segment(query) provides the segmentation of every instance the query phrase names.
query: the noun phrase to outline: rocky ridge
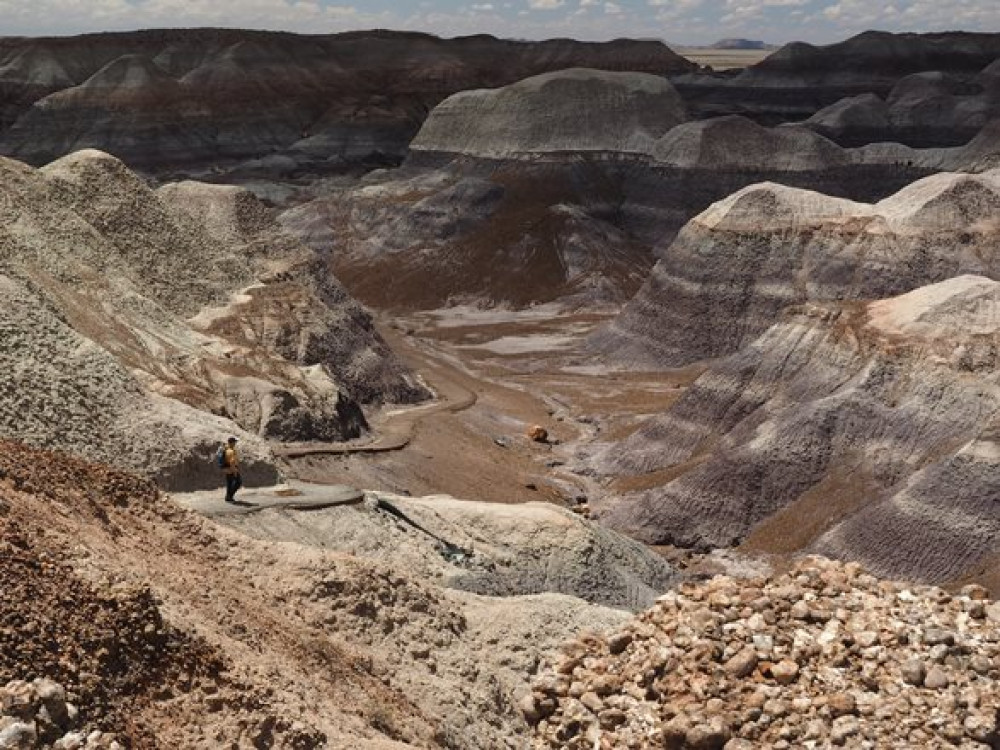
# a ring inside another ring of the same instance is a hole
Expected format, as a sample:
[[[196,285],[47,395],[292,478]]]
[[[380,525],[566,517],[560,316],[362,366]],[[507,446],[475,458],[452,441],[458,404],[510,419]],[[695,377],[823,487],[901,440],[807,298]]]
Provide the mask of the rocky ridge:
[[[696,67],[660,43],[623,40],[605,43],[586,43],[563,39],[534,42],[501,40],[485,35],[447,39],[419,33],[376,31],[304,36],[287,33],[220,29],[189,29],[97,34],[63,38],[11,38],[0,41],[0,153],[39,165],[79,149],[96,148],[113,153],[133,166],[148,169],[180,168],[194,172],[214,164],[236,165],[249,159],[248,170],[340,169],[353,164],[399,161],[428,111],[448,95],[463,90],[503,85],[548,71],[583,66],[612,70],[641,71],[663,75]]]
[[[207,459],[222,435],[243,435],[249,480],[274,481],[275,471],[263,439],[339,439],[358,435],[366,426],[359,402],[404,401],[426,397],[427,391],[402,367],[375,331],[370,317],[326,272],[320,259],[278,228],[262,205],[243,190],[188,183],[154,191],[115,158],[92,150],[68,156],[38,171],[9,159],[1,161],[0,293],[4,308],[6,387],[0,400],[7,435],[148,473],[173,487],[217,482]]]
[[[563,646],[563,655],[542,671],[521,708],[535,728],[534,748],[675,748],[679,750],[741,750],[755,747],[792,748],[851,747],[992,748],[1000,744],[997,707],[1000,703],[1000,604],[990,601],[981,587],[970,586],[957,593],[877,579],[855,565],[808,557],[783,575],[743,580],[720,576],[703,583],[686,583],[615,633],[605,636],[585,634]]]

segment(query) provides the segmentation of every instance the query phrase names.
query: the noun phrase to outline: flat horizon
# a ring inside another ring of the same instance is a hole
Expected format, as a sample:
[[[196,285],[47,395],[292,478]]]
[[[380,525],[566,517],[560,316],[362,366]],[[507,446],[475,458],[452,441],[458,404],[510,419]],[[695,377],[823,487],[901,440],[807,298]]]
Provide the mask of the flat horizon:
[[[993,0],[956,0],[947,4],[925,0],[897,0],[879,8],[859,0],[499,0],[404,0],[395,3],[384,0],[350,4],[318,0],[95,0],[84,7],[74,0],[40,0],[30,3],[0,0],[0,10],[4,10],[4,37],[72,36],[91,33],[193,28],[221,28],[317,34],[326,34],[379,29],[429,33],[447,38],[480,34],[532,41],[554,38],[570,38],[586,41],[606,41],[617,38],[656,39],[672,46],[703,47],[722,39],[741,38],[778,46],[793,41],[827,45],[870,29],[917,33],[955,31],[994,33],[1000,28],[1000,5]]]

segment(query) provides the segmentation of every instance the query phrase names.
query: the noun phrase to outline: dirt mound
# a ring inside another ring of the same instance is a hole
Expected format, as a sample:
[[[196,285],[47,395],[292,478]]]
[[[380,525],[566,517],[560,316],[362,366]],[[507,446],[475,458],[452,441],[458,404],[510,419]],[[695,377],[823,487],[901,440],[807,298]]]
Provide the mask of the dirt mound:
[[[1000,277],[1000,259],[996,254],[996,211],[1000,203],[1000,171],[980,175],[942,174],[922,179],[876,204],[860,204],[774,184],[752,185],[713,205],[686,225],[660,259],[645,285],[610,326],[593,337],[596,349],[618,360],[651,367],[676,367],[732,352],[759,336],[790,305],[833,299],[877,299],[898,294],[963,273]]]
[[[780,172],[819,171],[845,165],[849,160],[849,154],[831,142],[805,129],[795,127],[765,128],[743,117],[732,116],[681,125],[671,130],[656,143],[652,151],[653,156],[658,162],[674,167],[690,169],[776,171]]]
[[[708,548],[744,543],[773,553],[813,549],[869,564],[876,573],[942,583],[970,575],[996,552],[997,517],[996,438],[996,359],[998,282],[980,277],[959,277],[888,300],[869,304],[847,303],[801,307],[734,355],[712,364],[668,412],[651,420],[596,462],[620,477],[619,488],[653,487],[600,503],[601,519],[646,541]]]
[[[426,397],[427,391],[397,360],[376,332],[370,316],[331,278],[316,255],[281,231],[258,202],[242,190],[185,185],[154,192],[114,157],[94,151],[77,153],[37,171],[13,161],[1,161],[0,209],[6,219],[0,233],[0,276],[8,344],[3,357],[11,385],[0,398],[8,435],[144,472],[172,486],[206,486],[218,482],[208,460],[218,440],[229,432],[243,435],[249,480],[273,482],[277,475],[260,436],[284,439],[340,439],[358,435],[366,425],[358,402],[409,401]]]
[[[643,608],[675,582],[676,574],[667,561],[638,543],[546,502],[508,505],[460,500],[444,496],[410,498],[370,492],[365,507],[330,508],[303,514],[288,510],[222,518],[222,522],[254,538],[279,541],[292,540],[394,565],[448,587],[490,596],[517,596],[546,592],[570,595],[597,604],[634,610]]]
[[[536,747],[562,748],[666,747],[678,750],[739,749],[758,747],[860,747],[991,748],[1000,743],[1000,651],[993,633],[1000,618],[1000,604],[990,602],[979,587],[968,587],[958,597],[936,589],[879,580],[856,567],[809,557],[788,573],[768,579],[735,580],[724,576],[667,595],[623,629],[607,637],[582,637],[563,646],[564,656],[541,674],[523,708],[535,727]]]

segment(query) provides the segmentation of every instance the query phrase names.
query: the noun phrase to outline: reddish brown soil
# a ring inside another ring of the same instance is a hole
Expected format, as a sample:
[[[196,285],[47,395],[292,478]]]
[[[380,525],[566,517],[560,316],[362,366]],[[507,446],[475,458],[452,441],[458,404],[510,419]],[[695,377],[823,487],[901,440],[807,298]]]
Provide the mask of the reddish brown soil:
[[[406,739],[424,743],[434,732],[408,700],[373,675],[371,657],[361,658],[325,635],[286,593],[303,586],[312,563],[301,559],[288,568],[285,552],[242,539],[178,508],[161,496],[152,484],[112,469],[7,442],[0,445],[0,682],[46,676],[64,684],[85,728],[106,728],[128,748],[293,747],[316,747],[325,734],[334,748],[339,734],[382,737],[375,724],[383,714],[392,714]],[[319,577],[369,580],[362,570],[336,570],[328,559],[316,569]]]
[[[595,315],[570,315],[563,318],[446,326],[437,325],[430,318],[415,318],[382,327],[382,333],[396,352],[437,390],[456,400],[473,393],[472,404],[456,412],[441,410],[416,419],[410,444],[400,451],[339,456],[315,456],[291,461],[290,470],[295,477],[419,495],[444,493],[463,498],[509,503],[544,500],[573,505],[577,496],[588,493],[586,481],[562,468],[578,441],[589,439],[598,428],[621,432],[639,416],[665,410],[682,392],[682,380],[676,383],[656,373],[583,374],[563,371],[562,367],[592,363],[587,356],[569,350],[500,354],[475,346],[508,336],[567,334],[580,337],[605,318]],[[548,431],[549,443],[532,442],[525,434],[536,423]]]

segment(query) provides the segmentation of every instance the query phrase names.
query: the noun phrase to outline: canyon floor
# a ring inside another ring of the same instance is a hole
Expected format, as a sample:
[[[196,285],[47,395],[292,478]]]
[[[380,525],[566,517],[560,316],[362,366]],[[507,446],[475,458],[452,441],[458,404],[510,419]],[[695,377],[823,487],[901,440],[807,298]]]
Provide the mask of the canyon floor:
[[[548,305],[520,310],[457,308],[401,316],[382,315],[380,333],[407,364],[422,377],[438,397],[432,404],[384,411],[371,418],[375,435],[370,441],[285,448],[285,473],[294,480],[344,485],[414,497],[444,495],[490,503],[513,504],[543,501],[588,515],[590,500],[623,491],[634,491],[663,481],[662,471],[648,477],[602,478],[591,476],[583,451],[592,444],[623,440],[647,418],[666,410],[703,371],[700,366],[665,372],[626,370],[602,361],[586,349],[585,338],[614,312],[571,311]],[[737,562],[730,554],[706,556],[662,546],[657,551],[682,568],[694,564],[713,572]],[[535,424],[548,432],[547,441],[534,441],[527,435]]]
[[[620,444],[652,417],[666,411],[706,369],[701,365],[665,371],[626,370],[588,350],[586,337],[612,318],[613,311],[572,311],[550,304],[521,310],[459,308],[401,315],[382,314],[380,333],[437,395],[434,403],[376,413],[372,420],[375,436],[368,441],[286,449],[285,473],[295,480],[342,485],[406,496],[446,495],[489,503],[514,504],[543,501],[589,517],[594,500],[608,508],[619,496],[661,486],[688,465],[620,476],[603,476],[591,469],[592,451]],[[800,533],[786,522],[769,525],[735,548],[705,553],[667,545],[652,547],[672,563],[692,575],[786,569],[803,550]],[[994,567],[983,564],[948,583],[955,587],[974,582],[996,590]],[[527,433],[537,424],[549,433],[546,441],[533,441]],[[833,523],[835,514],[819,514],[817,523]],[[839,496],[830,489],[826,502],[835,504]]]
[[[342,453],[334,446],[287,458],[289,475],[303,480],[328,481],[417,496],[435,493],[499,503],[515,503],[544,500],[568,506],[580,504],[596,489],[588,478],[571,468],[577,447],[598,437],[627,435],[639,419],[669,407],[697,373],[688,370],[670,374],[620,371],[595,361],[582,347],[583,338],[608,317],[599,313],[558,312],[554,307],[540,307],[518,312],[461,308],[382,320],[383,335],[415,371],[419,372],[440,398],[435,405],[394,410],[376,415],[372,423],[378,433],[392,435],[392,450],[375,448]],[[548,441],[533,441],[526,433],[536,424],[548,431]]]

